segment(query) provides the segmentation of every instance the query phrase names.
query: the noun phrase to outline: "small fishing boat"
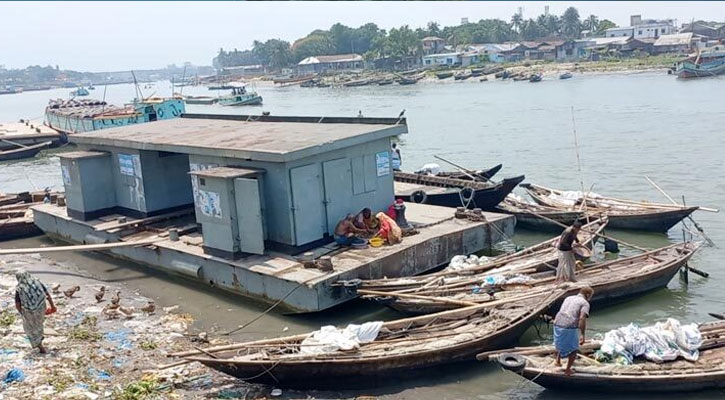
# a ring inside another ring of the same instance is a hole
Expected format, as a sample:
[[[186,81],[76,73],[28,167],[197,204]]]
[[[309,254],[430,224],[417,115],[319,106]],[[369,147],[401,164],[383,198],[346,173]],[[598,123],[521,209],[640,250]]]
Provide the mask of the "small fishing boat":
[[[345,87],[357,87],[370,85],[373,81],[369,79],[361,79],[363,80],[359,80],[351,81],[343,83],[344,88]]]
[[[378,85],[381,86],[383,86],[390,85],[394,83],[394,80],[392,79],[384,79],[379,81],[378,80]]]
[[[172,354],[193,361],[197,361],[209,367],[248,382],[269,383],[278,387],[317,388],[333,385],[339,387],[341,382],[374,383],[376,379],[408,374],[412,371],[457,362],[472,360],[478,352],[500,348],[516,341],[550,305],[562,299],[563,289],[551,292],[527,296],[500,302],[492,302],[429,315],[384,322],[370,336],[376,335],[373,340],[368,339],[349,350],[344,351],[335,346],[326,346],[320,337],[321,331],[293,336],[215,347]],[[324,327],[324,331],[332,331],[334,327]],[[354,330],[354,325],[345,331]]]
[[[464,172],[460,171],[453,171],[449,172],[443,171],[438,173],[436,176],[442,177],[446,177],[464,180],[471,180],[471,177],[475,178],[476,180],[487,181],[497,174],[502,168],[502,163],[488,169],[484,170],[473,170]]]
[[[263,101],[262,97],[258,95],[256,91],[247,91],[244,86],[235,86],[232,90],[231,94],[218,97],[217,103],[223,106],[238,106],[261,105]]]
[[[370,290],[378,292],[418,293],[422,290],[443,285],[457,285],[462,283],[467,284],[475,281],[481,277],[493,274],[513,274],[525,272],[547,271],[558,266],[558,251],[555,246],[558,241],[559,237],[557,236],[516,252],[495,257],[473,265],[468,265],[464,268],[451,265],[440,271],[419,276],[375,279],[356,282],[347,282],[347,286],[356,286],[358,290]],[[592,249],[598,238],[598,234],[607,226],[607,220],[597,220],[584,225],[578,235],[579,242],[586,248]],[[584,259],[589,255],[580,251],[578,258]],[[379,300],[377,295],[365,297],[374,300]],[[388,300],[382,300],[388,305]]]
[[[188,95],[190,96],[184,96],[184,101],[186,104],[199,105],[212,105],[217,103],[218,99],[217,97],[207,96],[194,96]]]
[[[552,346],[522,347],[479,354],[476,358],[481,361],[495,361],[505,369],[516,373],[536,384],[548,389],[556,389],[572,391],[635,393],[660,393],[667,394],[686,391],[688,399],[693,391],[725,388],[725,322],[718,321],[702,324],[698,326],[702,341],[698,350],[699,354],[696,361],[688,361],[681,359],[663,362],[655,362],[637,358],[629,365],[621,365],[614,363],[600,362],[593,360],[594,353],[601,348],[602,341],[588,341],[580,346],[580,354],[575,361],[574,366],[575,373],[567,376],[562,368],[554,365],[556,349]]]
[[[418,74],[420,75],[408,76],[401,76],[397,81],[398,84],[403,85],[410,85],[415,84],[424,77],[424,74]]]
[[[437,72],[436,75],[437,78],[443,80],[441,79],[446,79],[454,76],[454,72],[450,71],[446,71],[442,72]]]
[[[484,73],[484,69],[480,68],[476,69],[471,69],[471,76],[474,77],[479,77],[483,75]]]
[[[532,74],[529,78],[529,82],[535,83],[536,82],[541,82],[543,79],[543,77],[541,73],[534,73],[536,74]]]
[[[454,76],[454,80],[458,81],[465,80],[466,80],[472,77],[473,75],[469,72],[463,72],[459,73]]]
[[[567,72],[560,74],[559,79],[563,80],[572,78],[573,76],[574,75],[570,72]]]
[[[479,82],[484,82],[488,81],[488,78],[486,77],[484,77],[480,79]]]
[[[484,182],[442,177],[432,176],[396,171],[394,174],[396,198],[412,202],[451,207],[481,208],[482,210],[491,211],[520,183],[525,179],[524,175],[504,179],[500,182]]]
[[[59,193],[48,191],[43,192],[26,192],[15,194],[0,195],[0,241],[10,240],[37,235],[41,235],[42,231],[34,224],[31,207],[35,205],[41,204],[45,201],[56,203]]]
[[[675,72],[679,78],[695,78],[716,76],[721,74],[725,74],[725,45],[720,44],[699,52],[697,54],[677,63],[675,67]]]
[[[516,216],[516,226],[526,229],[549,232],[560,232],[564,229],[552,220],[564,225],[569,226],[575,221],[584,217],[586,213],[582,210],[573,210],[569,211],[526,202],[519,199],[509,194],[497,207],[498,211]],[[547,218],[539,217],[543,216]]]
[[[89,91],[83,87],[80,87],[75,90],[70,92],[70,96],[73,97],[78,97],[87,96],[89,95]]]
[[[503,70],[501,71],[495,72],[494,78],[499,78],[503,80],[507,79],[511,77],[511,75],[507,70]]]
[[[512,80],[517,82],[520,81],[527,81],[531,78],[520,74],[519,75],[515,75],[511,77]]]
[[[50,147],[53,142],[51,141],[44,142],[31,145],[27,146],[23,145],[19,145],[14,148],[4,150],[0,150],[0,162],[5,161],[22,159],[35,157],[36,154],[42,150]]]
[[[554,282],[556,272],[550,269],[541,273],[533,268],[524,269],[520,268],[504,270],[499,268],[469,276],[439,278],[413,290],[402,290],[376,294],[373,299],[399,311],[410,314],[425,314],[458,307],[462,304],[494,301],[531,292],[549,292],[555,289],[558,284]],[[671,245],[634,256],[621,258],[611,261],[589,265],[576,272],[577,284],[586,284],[594,289],[594,296],[591,301],[592,306],[611,305],[624,299],[666,287],[672,278],[688,261],[699,247],[697,243],[681,243]],[[492,284],[488,282],[495,276],[510,276],[514,278],[513,283]],[[570,288],[569,295],[576,294],[578,288]],[[558,308],[558,304],[553,306],[554,310]],[[522,275],[529,278],[520,279]],[[360,293],[366,293],[364,289]]]
[[[669,204],[654,203],[643,201],[634,201],[602,196],[594,193],[567,192],[527,183],[520,185],[536,203],[563,211],[585,211],[591,215],[608,215],[611,228],[660,232],[666,232],[683,219],[687,217],[700,207],[686,207]]]

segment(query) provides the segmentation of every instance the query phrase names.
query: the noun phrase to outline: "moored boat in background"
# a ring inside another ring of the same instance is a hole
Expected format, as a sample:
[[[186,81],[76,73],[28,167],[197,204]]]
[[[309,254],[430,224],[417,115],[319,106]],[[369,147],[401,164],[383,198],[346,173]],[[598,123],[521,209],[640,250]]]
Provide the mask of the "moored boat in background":
[[[70,96],[73,97],[78,97],[87,96],[89,95],[89,91],[83,87],[80,87],[75,90],[70,92]]]
[[[247,91],[244,86],[235,86],[232,90],[231,94],[218,97],[217,103],[224,106],[238,106],[257,105],[261,105],[263,101],[262,97],[255,91]]]
[[[675,72],[679,78],[686,78],[707,77],[716,76],[721,74],[725,74],[725,45],[717,45],[699,52],[695,55],[676,63]]]

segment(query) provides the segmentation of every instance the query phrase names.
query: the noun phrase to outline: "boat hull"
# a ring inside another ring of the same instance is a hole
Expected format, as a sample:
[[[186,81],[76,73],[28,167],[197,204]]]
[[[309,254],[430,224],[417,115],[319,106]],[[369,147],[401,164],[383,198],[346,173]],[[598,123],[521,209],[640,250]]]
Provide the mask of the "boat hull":
[[[8,150],[0,151],[0,162],[3,161],[17,160],[22,159],[35,157],[36,154],[42,150],[49,147],[52,143],[52,141],[45,142],[25,147],[20,147],[13,149]]]
[[[393,354],[381,357],[369,358],[346,357],[336,360],[317,360],[313,359],[281,361],[262,361],[256,362],[215,360],[207,358],[189,358],[201,362],[209,367],[246,381],[256,383],[273,384],[278,387],[303,388],[339,387],[341,382],[360,382],[361,378],[368,380],[365,384],[369,383],[372,378],[388,378],[395,375],[404,375],[416,370],[426,369],[445,364],[474,360],[478,352],[499,349],[515,342],[534,322],[542,314],[548,309],[549,304],[542,304],[522,318],[490,335],[442,349],[431,350],[410,354]]]
[[[468,205],[469,209],[478,208],[488,211],[495,211],[498,204],[505,199],[508,194],[512,192],[515,187],[525,179],[524,175],[516,177],[504,179],[493,187],[481,189],[474,189],[473,199]],[[433,205],[451,207],[463,207],[460,191],[449,191],[445,193],[435,193],[428,195],[422,203]],[[409,196],[397,195],[396,193],[396,198],[406,201],[419,202]]]
[[[219,99],[218,104],[225,106],[241,106],[258,105],[262,105],[263,100],[261,96],[255,96],[250,98],[239,100],[235,100]]]
[[[9,220],[0,220],[0,241],[4,241],[17,239],[27,237],[42,235],[43,233],[33,222],[32,218],[19,217],[21,218],[12,218]]]
[[[721,388],[725,388],[725,371],[699,373],[658,375],[620,375],[616,376],[610,375],[583,373],[578,372],[571,376],[566,376],[560,373],[533,368],[525,368],[519,374],[525,378],[547,389],[607,392],[637,392],[641,393],[646,392],[654,393],[661,392],[687,392],[691,391]]]

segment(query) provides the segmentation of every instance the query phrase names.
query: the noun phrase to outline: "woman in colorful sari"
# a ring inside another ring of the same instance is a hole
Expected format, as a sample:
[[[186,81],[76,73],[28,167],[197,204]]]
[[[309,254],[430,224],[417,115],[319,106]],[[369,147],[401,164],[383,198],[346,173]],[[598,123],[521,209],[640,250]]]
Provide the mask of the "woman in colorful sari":
[[[395,221],[386,214],[380,211],[376,216],[378,220],[380,228],[377,235],[384,239],[388,244],[394,244],[402,242],[402,231]]]
[[[18,282],[15,295],[15,305],[23,320],[23,327],[31,345],[31,347],[39,349],[40,353],[46,353],[47,351],[42,342],[44,338],[44,323],[45,315],[53,313],[57,310],[51,296],[44,285],[36,278],[26,271],[16,272],[16,278]],[[46,309],[46,298],[51,308]]]

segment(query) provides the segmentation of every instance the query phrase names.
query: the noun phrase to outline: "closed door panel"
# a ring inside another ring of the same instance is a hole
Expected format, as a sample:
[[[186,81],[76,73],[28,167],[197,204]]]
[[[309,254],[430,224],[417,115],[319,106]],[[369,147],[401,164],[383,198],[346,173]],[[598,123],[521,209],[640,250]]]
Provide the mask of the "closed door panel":
[[[322,195],[322,184],[318,164],[312,164],[310,165],[294,168],[290,170],[290,174],[292,194],[292,207],[296,245],[303,245],[322,238],[325,231],[325,213]]]
[[[352,198],[352,172],[350,159],[343,159],[334,160],[323,163],[324,188],[327,219],[327,232],[333,235],[336,224],[344,217],[346,213],[351,212],[350,205]]]
[[[237,219],[240,242],[240,251],[253,254],[264,254],[264,229],[263,225],[259,183],[258,179],[240,178],[234,179],[236,201]]]

